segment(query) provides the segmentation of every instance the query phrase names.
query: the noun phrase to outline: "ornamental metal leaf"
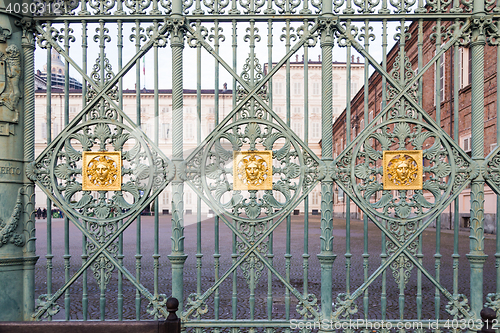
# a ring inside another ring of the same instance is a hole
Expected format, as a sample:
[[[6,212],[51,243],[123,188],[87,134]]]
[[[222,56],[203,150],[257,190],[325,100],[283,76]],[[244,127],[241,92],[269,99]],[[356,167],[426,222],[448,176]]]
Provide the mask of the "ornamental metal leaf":
[[[250,88],[258,84],[264,77],[262,66],[256,56],[250,53],[243,66],[243,70],[241,76],[243,80],[247,83]],[[245,104],[246,113],[243,117],[252,117],[258,113],[262,113],[261,118],[265,118],[265,111],[262,110],[262,108],[258,108],[258,110],[253,110],[249,108]],[[241,85],[237,85],[237,102],[241,101],[247,96],[248,92]],[[269,97],[267,93],[267,86],[263,85],[256,94],[264,101],[269,102]]]
[[[38,297],[36,304],[37,303],[36,309],[45,308],[46,308],[46,310],[43,316],[43,318],[47,318],[47,317],[56,315],[60,310],[60,306],[54,301],[52,297],[50,297],[46,294],[43,294]]]
[[[25,239],[24,235],[16,232],[18,228],[21,215],[23,211],[23,203],[22,199],[23,191],[23,186],[18,191],[17,199],[10,217],[9,217],[7,221],[3,221],[0,217],[0,247],[9,243],[22,248],[25,244]]]
[[[93,66],[92,71],[90,76],[96,85],[101,86],[101,87],[114,78],[115,75],[112,69],[112,66],[109,61],[109,60],[104,52],[102,58],[100,53]],[[118,93],[118,86],[114,85],[112,88],[107,90],[106,94],[113,100],[117,101],[119,100]],[[86,97],[87,101],[88,102],[95,98],[98,93],[91,84],[88,84],[88,89]],[[101,109],[104,111],[111,108],[108,102],[102,100],[99,106],[95,108],[94,112],[99,114]],[[101,28],[108,32],[109,32],[107,28]],[[93,115],[91,116],[94,118],[97,116]]]
[[[474,316],[470,313],[470,307],[468,303],[468,300],[466,296],[462,294],[459,294],[455,296],[454,295],[452,300],[450,300],[446,306],[446,310],[449,314],[453,316],[454,319],[460,319],[465,317],[469,318]],[[466,314],[463,313],[465,312]]]
[[[313,294],[308,294],[306,299],[299,298],[299,304],[297,304],[296,308],[297,312],[307,319],[315,318],[314,314],[311,312],[314,311],[318,313],[320,312],[319,307],[317,301],[317,297]]]
[[[485,177],[487,182],[497,194],[500,193],[500,145],[488,156],[485,163],[486,165],[486,173]]]
[[[339,293],[336,299],[335,305],[335,309],[333,314],[333,318],[338,320],[341,317],[348,318],[352,315],[358,312],[357,304],[354,301],[349,295],[344,293]]]
[[[66,208],[70,210],[74,215],[87,221],[98,222],[112,217],[115,221],[130,214],[130,208],[135,207],[142,204],[149,193],[167,184],[174,172],[173,165],[162,158],[156,147],[152,146],[145,141],[141,133],[121,123],[109,124],[101,120],[89,119],[66,133],[63,138],[57,139],[52,144],[57,152],[54,158],[52,150],[48,150],[46,154],[39,157],[37,161],[28,168],[28,176],[48,191],[54,191],[54,194]],[[101,192],[97,194],[82,190],[82,166],[81,153],[82,149],[89,151],[96,150],[100,151],[113,150],[122,151],[122,189],[113,193]]]
[[[256,219],[266,221],[271,217],[278,216],[285,210],[298,203],[298,199],[304,192],[312,190],[319,178],[319,161],[291,131],[286,128],[274,113],[270,113],[263,119],[257,115],[251,116],[250,109],[255,107],[255,103],[249,101],[246,108],[242,107],[235,115],[225,120],[226,125],[219,127],[206,143],[187,158],[185,165],[185,176],[187,181],[202,197],[213,210],[239,220],[252,221]],[[233,157],[233,151],[253,151],[257,152],[263,150],[272,150],[272,189],[251,191],[242,191],[233,189]]]
[[[118,250],[117,242],[118,221],[126,219],[137,211],[143,211],[151,196],[158,195],[174,176],[175,170],[173,165],[163,154],[129,119],[121,110],[113,110],[114,117],[109,117],[100,111],[96,114],[96,109],[90,108],[87,112],[79,116],[50,143],[49,147],[32,163],[27,168],[27,176],[37,184],[42,191],[54,198],[54,204],[61,208],[72,220],[79,219],[86,230],[87,240],[85,247],[90,258],[112,238],[116,240],[107,245],[103,253],[97,256],[90,265],[94,276],[101,287],[108,284],[115,267],[109,258],[116,257]],[[121,190],[111,191],[84,191],[82,187],[84,167],[82,157],[82,151],[105,152],[121,151]],[[102,99],[94,105],[110,105]],[[118,114],[124,121],[117,121]]]
[[[166,307],[167,297],[165,294],[160,294],[156,296],[155,296],[153,300],[149,302],[149,303],[146,308],[146,312],[152,316],[156,317],[154,318],[158,318],[165,317],[163,313],[167,313]]]
[[[361,201],[365,202],[368,209],[382,220],[386,219],[398,224],[401,219],[413,222],[430,215],[440,208],[440,204],[447,200],[459,190],[470,177],[470,163],[465,156],[457,151],[453,142],[436,131],[431,125],[412,118],[389,117],[389,119],[379,124],[374,124],[359,136],[352,145],[352,150],[348,150],[340,156],[335,165],[337,171],[336,176],[341,185],[348,191],[352,187],[353,192]],[[409,148],[423,150],[424,164],[423,170],[424,178],[422,190],[397,190],[393,191],[385,190],[381,187],[383,173],[382,164],[382,150],[404,150]],[[350,172],[352,166],[354,173]]]
[[[387,238],[386,249],[388,256],[393,256],[402,244],[407,249],[407,254],[400,254],[390,265],[395,282],[406,285],[414,265],[407,255],[416,255],[418,244],[417,240],[408,243],[409,238],[414,237],[421,223],[430,223],[429,219],[447,206],[463,189],[473,173],[471,161],[446,134],[442,133],[431,124],[419,120],[418,113],[407,108],[408,100],[402,104],[395,103],[395,107],[386,111],[387,118],[380,123],[372,122],[334,162],[334,178],[347,194],[352,193],[352,197],[362,209],[384,223],[386,231],[393,236],[399,244]],[[423,179],[422,189],[412,190],[384,190],[382,183],[383,176],[382,151],[395,151],[402,150],[422,150],[423,161],[422,165]]]
[[[208,307],[204,300],[199,297],[196,293],[193,293],[188,296],[186,303],[186,308],[192,307],[197,310],[193,312],[192,311],[192,316],[196,317],[204,314],[208,312]],[[185,320],[188,319],[184,317],[184,314],[182,318],[181,316],[181,319]]]
[[[240,266],[243,272],[244,277],[249,285],[252,283],[256,284],[261,276],[264,268],[264,264],[254,253],[250,253]],[[267,229],[268,221],[249,222],[238,221],[238,227],[241,237],[245,237],[251,245],[259,240],[261,236]],[[240,255],[242,255],[249,251],[248,246],[243,242],[237,240],[236,246]],[[260,242],[256,249],[260,253],[265,256],[268,251],[267,241],[265,240]]]
[[[500,314],[500,294],[494,293],[489,293],[486,297],[487,302],[485,303],[484,307],[487,307],[492,309],[496,312],[497,316],[497,319]]]

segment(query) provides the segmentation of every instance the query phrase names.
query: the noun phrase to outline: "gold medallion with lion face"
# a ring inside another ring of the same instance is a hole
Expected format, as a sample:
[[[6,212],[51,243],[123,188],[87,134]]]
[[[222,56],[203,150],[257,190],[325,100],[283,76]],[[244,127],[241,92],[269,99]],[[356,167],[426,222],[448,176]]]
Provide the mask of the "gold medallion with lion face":
[[[272,151],[233,151],[233,190],[272,190]]]
[[[383,151],[383,190],[418,190],[422,189],[423,183],[423,150],[399,150],[397,151]]]
[[[83,179],[82,186],[82,190],[87,191],[117,191],[121,190],[121,152],[87,152],[83,151],[83,166],[82,173]]]

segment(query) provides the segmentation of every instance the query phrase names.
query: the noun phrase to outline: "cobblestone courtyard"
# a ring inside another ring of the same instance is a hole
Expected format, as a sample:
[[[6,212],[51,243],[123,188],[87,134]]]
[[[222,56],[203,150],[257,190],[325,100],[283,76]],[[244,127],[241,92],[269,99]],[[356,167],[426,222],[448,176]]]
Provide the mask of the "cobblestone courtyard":
[[[291,265],[290,282],[299,292],[303,293],[304,215],[292,216],[291,233]],[[333,268],[333,299],[346,290],[346,269],[345,260],[346,244],[345,219],[334,219],[334,250],[337,255]],[[196,291],[196,215],[186,215],[185,251],[188,256],[184,271],[185,298]],[[153,259],[154,217],[142,217],[141,270],[141,283],[153,293]],[[309,227],[309,265],[308,292],[320,297],[320,266],[316,256],[320,251],[320,216],[310,216]],[[202,294],[214,283],[214,218],[205,218],[202,223],[202,244],[203,260],[201,284]],[[353,220],[351,224],[351,294],[363,283],[363,221]],[[170,252],[170,215],[160,216],[160,263],[159,286],[160,293],[171,295],[171,267],[167,257]],[[64,221],[56,218],[53,222],[53,293],[64,284]],[[441,234],[441,256],[440,281],[449,292],[453,294],[453,231],[443,230]],[[46,220],[37,220],[37,253],[40,257],[36,267],[36,297],[46,292]],[[470,267],[465,255],[469,250],[469,233],[465,230],[460,232],[459,247],[459,293],[468,295]],[[495,292],[495,237],[487,234],[485,241],[485,250],[488,257],[484,269],[484,294]],[[255,319],[267,319],[268,285],[268,273],[265,267],[255,289]],[[286,226],[285,221],[274,231],[274,267],[285,277]],[[435,277],[436,229],[428,228],[423,234],[423,266]],[[124,266],[135,276],[136,258],[136,224],[134,223],[124,232]],[[220,223],[220,277],[231,267],[232,238],[231,230]],[[369,224],[369,275],[377,269],[381,261],[381,233],[374,224]],[[392,275],[392,270],[387,268],[387,319],[399,319],[399,289]],[[238,267],[237,290],[238,301],[237,319],[248,319],[250,291],[242,270]],[[405,290],[405,318],[416,319],[417,270],[414,266]],[[273,276],[272,285],[273,319],[285,319],[285,288],[277,278]],[[423,319],[435,319],[435,287],[422,275]],[[81,266],[82,237],[77,228],[70,224],[71,275]],[[369,319],[381,319],[380,308],[382,277],[378,277],[369,288]],[[231,303],[233,283],[232,275],[220,285],[220,318],[231,318]],[[106,292],[106,316],[110,319],[117,319],[117,270],[115,269]],[[100,290],[89,268],[88,277],[89,319],[98,319]],[[72,319],[82,319],[82,276],[71,288],[71,300],[70,315]],[[131,283],[126,281],[123,288],[124,300],[124,319],[135,319],[135,289]],[[441,293],[440,304],[440,318],[448,318],[445,308],[447,301]],[[291,295],[291,318],[301,318],[295,309],[298,301]],[[141,319],[152,319],[146,311],[147,301],[142,297],[141,310]],[[213,294],[207,301],[209,310],[202,318],[213,318]],[[64,319],[64,295],[58,301],[62,310],[53,318]],[[358,313],[353,318],[364,318],[361,296],[358,300]]]

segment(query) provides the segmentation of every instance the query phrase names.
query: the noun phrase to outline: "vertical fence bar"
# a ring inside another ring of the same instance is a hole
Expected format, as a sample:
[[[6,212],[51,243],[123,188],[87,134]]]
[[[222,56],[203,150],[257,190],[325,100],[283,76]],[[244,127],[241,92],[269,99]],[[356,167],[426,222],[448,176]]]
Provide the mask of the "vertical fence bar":
[[[182,0],[174,0],[172,3],[172,26],[170,32],[172,55],[172,150],[173,162],[180,168],[183,160],[183,59],[184,35],[182,13]],[[182,180],[175,178],[172,182],[172,234],[171,238],[172,242],[172,247],[169,259],[172,265],[172,296],[179,300],[178,315],[183,311],[183,273],[184,263],[187,257],[184,253],[184,220],[183,215],[184,211],[183,200],[184,185]]]
[[[69,220],[67,216],[64,216],[64,256],[63,254],[65,273],[65,283],[70,279],[70,261],[71,257],[69,247]],[[64,126],[66,127],[69,122],[69,64],[68,60],[65,60],[65,71],[64,94]],[[65,51],[69,56],[69,50],[70,46],[69,43],[72,36],[69,35],[69,22],[66,20],[64,23],[64,43]],[[65,318],[67,321],[70,320],[70,287],[65,292],[64,302],[65,304]]]
[[[421,18],[418,22],[418,38],[417,42],[418,62],[418,71],[419,73],[422,69],[423,65],[423,38],[424,40],[423,31],[423,21]],[[418,101],[419,105],[422,105],[423,95],[423,78],[421,77],[418,81]]]
[[[21,19],[22,35],[21,44],[23,53],[24,71],[21,75],[24,76],[23,90],[24,96],[24,140],[23,155],[25,163],[29,163],[34,161],[35,155],[35,92],[34,83],[35,65],[34,60],[35,44],[35,40],[32,27],[28,26],[29,21],[25,23]],[[24,279],[24,288],[23,297],[24,301],[23,320],[29,320],[35,309],[35,267],[38,257],[36,257],[36,243],[34,238],[35,226],[35,196],[32,195],[24,199],[25,207],[33,207],[33,211],[27,215],[29,215],[25,222],[25,228],[29,233],[29,239],[26,239],[26,248],[25,257],[34,261],[31,262],[27,261],[25,265]],[[30,181],[25,181],[25,193],[30,194],[35,193],[34,184]]]
[[[154,270],[154,296],[157,300],[159,296],[159,269],[160,265],[159,242],[159,201],[157,196],[154,201],[154,252],[153,256]],[[154,63],[154,133],[154,141],[157,146],[159,145],[159,75],[158,77],[159,70],[159,66],[158,62],[159,58],[158,49],[158,42],[156,42],[153,47]],[[157,32],[159,26],[158,21],[154,20],[154,27]],[[155,312],[155,319],[158,319],[158,316]]]
[[[52,250],[52,203],[50,199],[47,199],[47,252],[46,256],[47,264],[47,300],[52,294],[52,271],[53,267],[52,262],[53,257]],[[46,95],[46,116],[47,122],[46,127],[47,145],[49,145],[51,141],[52,136],[51,129],[52,120],[51,109],[51,95],[52,91],[51,86],[52,85],[51,74],[52,65],[51,59],[52,47],[48,45],[47,50],[47,75],[46,80],[47,84]],[[47,31],[50,31],[51,27],[51,23],[49,20],[47,23]],[[48,315],[48,321],[52,320],[52,316]]]
[[[387,269],[382,273],[381,294],[381,316],[382,320],[386,320],[387,298],[386,286],[387,278]],[[382,23],[382,66],[385,72],[387,69],[387,47],[388,43],[387,38],[387,21],[385,18]],[[386,250],[386,238],[384,233],[381,233],[381,264],[383,265],[386,261],[388,256]],[[382,76],[382,95],[381,108],[380,112],[384,111],[386,104],[386,80],[385,76]],[[387,2],[388,1],[384,0],[383,9],[388,12],[387,6]],[[385,228],[388,224],[383,219],[382,224]],[[386,119],[385,115],[383,115],[381,119]]]
[[[303,7],[300,11],[299,13],[302,14],[311,14],[312,12],[308,7],[309,4],[308,0],[303,0]]]
[[[321,36],[320,43],[322,55],[322,157],[322,161],[327,165],[333,162],[333,135],[332,131],[333,123],[333,111],[332,70],[333,68],[332,55],[334,40],[334,32],[336,21],[330,16],[332,12],[332,4],[329,0],[323,3],[323,15],[325,19],[320,31]],[[321,224],[320,253],[318,257],[321,267],[321,314],[323,319],[330,319],[332,314],[332,275],[333,263],[335,259],[333,252],[333,219],[332,215],[333,205],[333,180],[329,175],[321,181]]]
[[[118,32],[117,36],[118,60],[118,71],[122,70],[123,46],[123,24],[121,20],[117,20],[117,24]],[[117,296],[118,318],[119,320],[123,320],[123,275],[119,269],[118,271],[118,287]],[[117,258],[120,266],[123,266],[123,261],[124,257],[123,252],[123,233],[120,233],[118,241],[118,253]],[[121,77],[118,84],[119,94],[119,106],[122,111],[123,109],[123,81]],[[119,221],[120,228],[123,224],[123,219]],[[121,0],[118,3],[118,8],[121,9]],[[122,117],[119,115],[119,121],[123,121]]]
[[[250,69],[249,67],[250,76],[249,78],[250,86],[254,86],[256,84],[255,71],[255,41],[256,37],[255,35],[256,29],[254,20],[250,20],[250,26],[248,31],[250,44],[249,42],[250,53],[249,57],[250,61]],[[254,320],[255,310],[255,299],[256,279],[255,266],[251,264],[249,286],[250,292],[249,298],[250,316],[250,320]],[[255,100],[252,99],[250,102],[250,117],[255,117]],[[250,197],[255,196],[258,191],[249,191]],[[255,258],[251,258],[251,263],[255,260]]]
[[[196,290],[198,296],[201,297],[201,282],[202,256],[203,258],[201,243],[202,239],[201,232],[202,234],[201,221],[201,197],[197,194],[197,220],[196,224],[197,242],[196,264],[197,278],[197,286]],[[196,82],[197,90],[197,134],[197,146],[201,145],[201,114],[202,116],[201,98],[201,44],[197,43],[196,47],[197,53],[197,84]],[[201,28],[199,19],[196,23],[197,29]],[[203,331],[200,327],[195,330],[200,333]],[[218,87],[214,87],[214,93],[217,88]],[[197,318],[200,318],[199,314]]]
[[[455,43],[454,48],[454,55],[453,68],[454,72],[453,91],[453,136],[456,143],[459,144],[459,103],[460,75],[459,43]],[[460,256],[459,252],[459,199],[458,196],[454,201],[454,228],[454,244],[452,257],[453,259],[453,293],[454,297],[458,297],[459,261]]]
[[[479,18],[484,17],[484,1],[474,0],[473,5],[473,14],[479,19],[474,21],[472,28],[471,50],[472,54],[472,63],[471,102],[471,135],[472,157],[473,161],[479,165],[483,165],[484,161],[484,51],[486,40],[483,29],[480,25],[481,20]],[[484,252],[484,178],[482,172],[479,172],[478,176],[472,180],[471,192],[470,235],[470,251],[467,255],[471,269],[470,281],[471,297],[471,310],[478,318],[483,305],[483,273],[484,263],[487,257]]]
[[[140,284],[141,274],[141,261],[142,257],[141,252],[141,216],[139,215],[136,220],[136,246],[135,263],[136,279]],[[136,74],[135,82],[136,102],[136,123],[141,129],[141,101],[140,82],[141,84],[140,75],[140,59],[138,59],[135,64]],[[140,21],[136,19],[135,24],[135,41],[136,53],[140,52],[141,44],[141,30]],[[141,297],[140,290],[136,287],[135,302],[135,314],[136,320],[140,320],[141,301]]]
[[[100,64],[100,86],[104,88],[105,82],[105,24],[102,18],[99,22],[99,44],[100,52],[99,56]],[[105,321],[106,299],[105,267],[104,263],[105,259],[104,256],[100,256],[98,260],[102,261],[101,262],[100,269],[100,279],[99,283],[100,293],[100,320]],[[99,192],[100,200],[104,200],[106,193],[104,192]],[[101,112],[105,111],[104,110],[104,103],[102,100],[100,103]]]
[[[83,320],[86,321],[88,320],[88,289],[87,274],[87,270],[85,270],[82,275],[82,312]],[[87,74],[87,56],[88,46],[87,23],[85,20],[82,20],[82,70]],[[87,239],[85,235],[82,235],[82,253],[81,257],[82,261],[82,265],[84,265],[88,259],[87,244]],[[82,109],[85,108],[86,104],[87,82],[82,76]],[[82,2],[82,10],[87,9],[84,6],[84,2]],[[85,227],[87,227],[87,223],[85,220],[84,223]]]
[[[303,256],[303,295],[304,299],[308,299],[308,283],[309,253],[308,238],[309,224],[309,198],[307,195],[304,199],[304,248],[302,258]],[[309,88],[308,82],[309,74],[309,62],[308,47],[306,44],[304,47],[304,117],[304,142],[305,146],[308,146],[309,140],[309,110],[308,112],[309,100],[308,96]],[[304,22],[304,26],[308,27],[308,21],[307,18]],[[305,0],[305,5],[307,4],[307,0]]]
[[[232,24],[232,61],[233,69],[236,73],[237,67],[237,21],[233,19]],[[237,271],[235,270],[232,277],[232,319],[236,321],[237,311]],[[232,264],[234,265],[236,262],[238,257],[236,245],[237,238],[235,233],[232,233]],[[232,103],[232,109],[234,109],[236,105],[236,98],[237,84],[235,79],[233,76],[233,81],[232,88],[233,86]],[[233,0],[233,12],[239,12],[236,8],[236,0]],[[238,331],[236,328],[232,328],[232,333],[236,333]],[[236,220],[232,222],[236,224]]]
[[[352,7],[352,0],[346,0],[345,3],[346,3],[346,7],[343,11],[343,14],[354,14],[355,12],[353,8]],[[323,11],[323,13],[328,13],[332,11],[326,11],[326,5],[330,8],[332,7],[332,4],[327,1],[328,2],[327,4],[325,3]]]
[[[214,218],[214,276],[215,284],[219,279],[220,258],[219,235],[219,218],[217,214]],[[219,123],[219,71],[220,71],[218,59],[215,58],[214,94],[214,114],[214,122],[215,128]],[[214,26],[214,47],[216,54],[219,54],[219,32],[223,29],[219,27],[219,22],[215,19]],[[219,319],[220,294],[219,288],[217,288],[214,293],[214,319],[217,320]],[[220,332],[219,328],[215,328],[214,333]],[[218,2],[216,2],[215,5],[218,10]]]
[[[363,232],[364,236],[363,265],[364,282],[368,281],[369,273],[369,258],[370,256],[368,252],[368,218],[366,214],[363,214]],[[365,56],[364,69],[364,121],[364,128],[368,127],[368,116],[369,112],[368,108],[369,104],[369,63],[367,58]],[[364,47],[367,53],[369,52],[370,30],[369,20],[365,20],[364,31]],[[364,314],[364,318],[368,320],[369,298],[369,288],[367,287],[364,292],[363,300]],[[348,99],[350,99],[350,95],[348,95]],[[355,90],[354,93],[358,93]]]
[[[406,43],[405,26],[405,21],[403,18],[400,22],[400,31],[401,33],[399,43],[399,67],[401,71],[401,75],[399,77],[399,83],[401,87],[405,86],[405,65],[404,67],[405,59],[405,47]],[[405,301],[404,290],[405,286],[404,277],[404,267],[398,267],[399,271],[399,279],[398,283],[399,291],[399,318],[401,321],[404,317],[404,311]],[[405,114],[404,105],[400,105],[399,113],[401,117]],[[399,195],[405,195],[404,193]]]
[[[421,270],[417,270],[417,292],[416,296],[417,316],[417,320],[422,320],[422,302],[423,298],[422,291],[422,274]],[[420,71],[423,65],[423,20],[420,19],[418,22],[418,38],[417,43],[418,55],[418,71]],[[418,238],[418,248],[416,257],[421,264],[423,261],[423,254],[422,250],[423,244],[423,238],[421,233]],[[423,81],[421,77],[418,82],[418,101],[419,105],[422,105],[423,87]],[[421,121],[422,116],[419,114],[419,118]],[[423,223],[420,219],[419,224]]]
[[[346,213],[346,251],[345,255],[346,279],[346,295],[350,295],[351,269],[351,259],[352,255],[351,250],[351,230],[350,207],[350,197],[344,192],[344,200],[346,207],[345,209]],[[351,78],[351,55],[352,49],[349,43],[346,48],[346,119],[346,145],[349,145],[351,141],[351,85],[350,86]],[[351,20],[347,20],[347,26],[351,26]],[[343,150],[344,149],[341,145],[340,149]]]
[[[292,258],[290,245],[291,239],[291,215],[289,214],[286,218],[286,238],[285,261],[285,278],[287,282],[290,282],[290,272],[291,258]],[[286,62],[286,123],[289,128],[291,125],[291,100],[290,59],[288,58]],[[285,318],[288,322],[290,319],[290,290],[287,288],[285,288]],[[290,45],[291,33],[290,20],[286,20],[286,27],[285,50],[287,54],[290,50]],[[290,330],[284,330],[287,332]]]
[[[272,289],[272,285],[273,275],[268,268],[267,279],[268,277],[267,286],[267,319],[272,321],[273,298]],[[268,71],[271,71],[273,67],[272,58],[273,41],[272,28],[272,20],[268,20]],[[268,240],[268,251],[267,258],[270,265],[274,264],[273,263],[273,233],[270,233]],[[273,107],[273,82],[271,77],[268,84],[269,90],[269,104]],[[272,333],[272,329],[268,328],[266,333]],[[268,0],[268,4],[272,4],[272,0]]]
[[[436,69],[435,74],[435,92],[436,116],[436,120],[437,126],[441,127],[441,60],[441,56],[437,61]],[[442,256],[440,252],[441,228],[441,214],[436,219],[436,251],[434,256],[435,260],[435,277],[437,282],[441,281],[440,280],[440,274],[441,258]],[[438,19],[436,25],[436,53],[440,52],[441,46],[441,21],[442,20]],[[435,318],[439,320],[440,314],[440,291],[436,286],[435,291]]]

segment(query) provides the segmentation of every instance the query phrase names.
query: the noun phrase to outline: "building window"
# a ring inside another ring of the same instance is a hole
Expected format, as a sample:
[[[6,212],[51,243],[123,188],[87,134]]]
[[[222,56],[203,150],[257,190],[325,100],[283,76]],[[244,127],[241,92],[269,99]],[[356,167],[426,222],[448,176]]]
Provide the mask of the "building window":
[[[77,108],[75,107],[70,107],[70,113],[74,113],[73,114],[77,112]]]
[[[374,111],[370,111],[369,114],[369,123],[373,121],[374,117]]]
[[[44,139],[48,138],[47,137],[47,126],[46,122],[42,122],[41,125],[41,137]]]
[[[215,108],[214,107],[210,107],[209,110],[209,114],[215,114]]]
[[[275,82],[273,83],[274,89],[274,94],[279,95],[283,95],[283,83],[281,82]]]
[[[313,191],[312,200],[312,205],[318,205],[319,203],[319,194],[316,190],[314,193]]]
[[[300,82],[295,82],[293,85],[294,89],[293,90],[294,95],[301,95],[302,93],[302,83]]]
[[[333,83],[333,95],[339,95],[339,84],[337,83]]]
[[[497,145],[496,143],[492,143],[491,145],[490,143],[490,153],[494,150],[496,149]]]
[[[313,91],[312,90],[313,95],[320,95],[321,93],[321,87],[320,82],[314,82],[313,85],[312,89]]]
[[[169,112],[169,108],[167,107],[162,107],[161,111],[162,113],[166,113]]]
[[[461,89],[469,85],[471,81],[471,75],[472,77],[471,68],[471,53],[469,48],[462,47],[462,48],[458,49],[460,50],[459,54],[460,68],[459,74],[460,78],[460,87]]]
[[[342,188],[339,187],[338,190],[338,201],[342,201],[343,203],[344,199],[344,193],[342,189]]]
[[[471,136],[469,133],[469,135],[462,137],[461,140],[460,139],[462,149],[466,152],[471,152]]]
[[[212,131],[213,133],[214,127],[215,129],[215,124],[213,123],[208,123],[208,133],[209,135]]]
[[[184,110],[185,113],[188,114],[192,114],[193,112],[193,108],[191,107],[185,107]]]
[[[321,113],[320,108],[321,107],[313,107],[312,110],[312,114],[317,114],[317,115]]]
[[[334,118],[338,116],[340,111],[339,112],[339,108],[337,107],[333,107],[333,114]]]
[[[194,125],[191,123],[186,123],[185,138],[185,139],[190,140],[192,140],[194,138],[194,134],[193,131]]]
[[[297,122],[293,123],[293,130],[296,135],[300,137],[302,136],[302,124]]]
[[[168,205],[169,195],[168,197],[168,192],[164,192],[162,196],[162,204],[164,205]]]
[[[351,82],[351,95],[355,95],[358,91],[358,86],[356,82]]]
[[[321,131],[320,127],[320,123],[316,122],[317,123],[312,123],[312,137],[315,138],[319,138],[320,136]]]
[[[188,192],[185,193],[186,201],[185,199],[186,205],[192,205],[192,193],[188,191]]]
[[[443,53],[439,59],[438,61],[438,65],[440,70],[439,81],[439,92],[440,90],[439,96],[439,100],[440,104],[443,100],[444,102],[445,84],[445,53]],[[434,92],[435,96],[435,103],[436,105],[437,97],[435,93]]]
[[[141,126],[142,131],[146,134],[146,136],[150,137],[150,128],[149,124],[145,123],[141,124]]]
[[[161,139],[167,139],[169,138],[170,128],[170,123],[164,123],[160,125],[162,126],[161,127],[160,134]]]
[[[296,114],[302,114],[302,111],[300,107],[294,107],[293,109],[293,113]]]

